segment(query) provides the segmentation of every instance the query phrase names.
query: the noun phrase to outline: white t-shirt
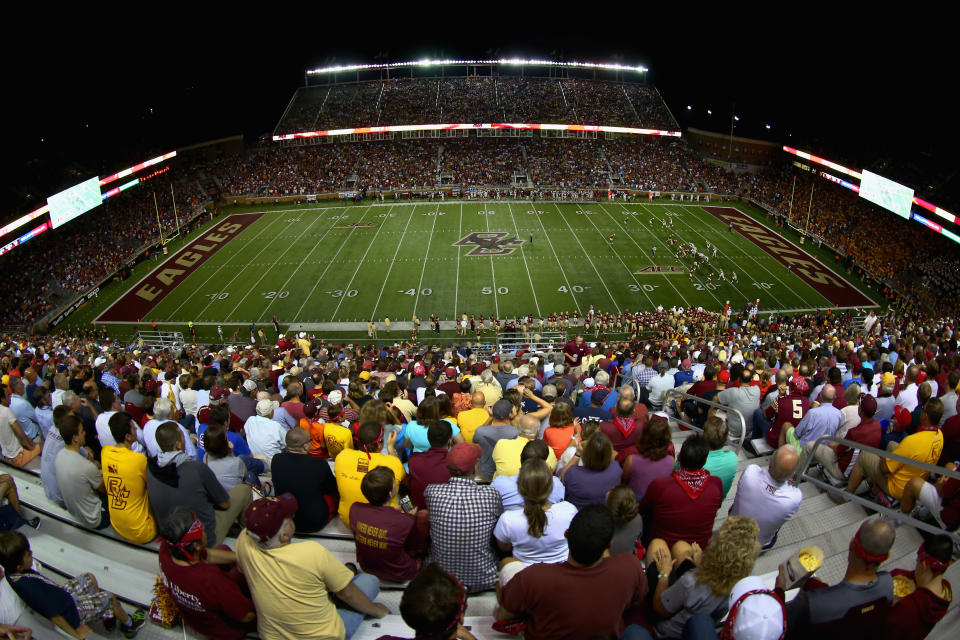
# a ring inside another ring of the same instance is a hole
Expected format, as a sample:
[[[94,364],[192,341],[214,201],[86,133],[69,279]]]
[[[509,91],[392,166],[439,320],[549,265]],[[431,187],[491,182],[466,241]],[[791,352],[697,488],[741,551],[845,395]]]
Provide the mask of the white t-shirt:
[[[23,449],[16,435],[13,431],[11,426],[13,422],[16,422],[16,418],[12,411],[6,406],[0,404],[0,449],[4,458],[14,458],[20,454]]]
[[[742,474],[737,485],[734,503],[728,515],[740,515],[752,517],[757,521],[760,529],[759,538],[761,545],[769,543],[784,523],[794,515],[800,507],[803,497],[802,490],[786,483],[780,484],[775,482],[770,475],[768,469],[755,465],[749,465]]]
[[[166,422],[174,422],[170,420],[162,420],[152,419],[143,425],[143,440],[146,450],[146,456],[153,458],[157,457],[161,451],[156,439],[156,432],[158,427]],[[190,437],[190,433],[181,425],[177,423],[183,435],[184,441],[184,450],[191,459],[196,460],[198,455],[197,449]]]
[[[252,416],[244,423],[244,430],[248,444],[253,455],[264,455],[268,460],[272,460],[273,456],[282,451],[285,446],[286,429],[278,421],[259,416]]]
[[[501,515],[494,530],[494,535],[499,541],[513,544],[512,556],[526,564],[541,563],[558,563],[566,561],[568,554],[568,545],[564,535],[577,511],[573,504],[564,501],[552,505],[546,512],[547,522],[543,536],[534,539],[529,533],[527,519],[522,509],[506,511]]]
[[[117,412],[113,411],[109,411],[100,414],[97,418],[95,423],[98,439],[102,447],[111,446],[118,446],[109,428],[109,419]],[[146,454],[146,448],[144,444],[143,431],[139,426],[136,426],[137,436],[137,441],[131,444],[130,449],[135,452]]]
[[[22,599],[15,592],[6,579],[0,579],[0,624],[15,625],[20,617],[26,610],[26,606]]]
[[[901,390],[897,396],[896,401],[897,406],[902,406],[912,413],[918,405],[918,387],[916,383],[911,383]]]

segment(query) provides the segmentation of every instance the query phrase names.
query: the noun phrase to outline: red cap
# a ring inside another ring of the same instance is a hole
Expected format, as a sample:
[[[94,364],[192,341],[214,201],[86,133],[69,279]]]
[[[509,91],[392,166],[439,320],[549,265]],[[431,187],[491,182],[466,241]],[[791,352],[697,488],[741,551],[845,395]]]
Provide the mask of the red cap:
[[[415,376],[421,376],[425,375],[425,368],[423,364],[418,362],[414,366],[413,372]]]
[[[482,451],[479,445],[464,443],[460,443],[454,445],[448,453],[446,459],[447,465],[457,467],[464,473],[470,472],[475,466],[481,455]]]
[[[497,363],[501,362],[501,360],[500,356],[496,356],[496,355],[492,357],[492,362]]]
[[[290,493],[285,493],[275,498],[262,498],[250,503],[245,512],[245,522],[248,530],[259,537],[262,543],[274,536],[279,531],[284,519],[292,517],[296,514],[298,507],[297,499]]]
[[[456,368],[451,366],[445,369],[445,373],[446,377],[451,378],[455,378],[457,374],[457,372]]]
[[[896,406],[894,410],[894,417],[899,427],[898,431],[901,431],[907,428],[912,422],[912,416],[910,411],[903,406]]]
[[[229,394],[228,390],[222,387],[218,386],[213,386],[210,391],[209,396],[211,400],[220,400],[228,396]]]
[[[729,370],[723,370],[718,373],[717,379],[721,382],[725,384],[729,382],[730,378],[730,374]]]
[[[158,388],[159,384],[153,379],[148,379],[144,385],[144,389],[147,394],[152,394]]]

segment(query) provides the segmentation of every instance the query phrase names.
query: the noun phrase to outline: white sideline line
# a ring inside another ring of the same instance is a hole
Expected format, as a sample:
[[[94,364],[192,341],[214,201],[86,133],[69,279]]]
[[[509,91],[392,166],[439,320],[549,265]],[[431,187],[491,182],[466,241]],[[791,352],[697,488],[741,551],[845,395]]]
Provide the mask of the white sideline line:
[[[608,294],[615,310],[619,312],[621,309],[605,282],[602,276],[580,241],[576,233],[563,214],[558,205],[554,205],[557,209],[558,213],[568,227],[583,252],[583,255],[587,258],[598,277],[598,279]]]
[[[372,323],[376,318],[376,312],[388,281],[394,264],[405,235],[416,209],[416,205],[411,206],[411,212],[397,245],[393,256],[391,259],[389,267],[382,286],[373,309],[370,320]]]
[[[439,206],[438,204],[434,211],[433,220],[426,250],[423,260],[420,279],[416,295],[413,312],[414,316],[417,312],[417,309],[422,289],[423,279],[427,263],[430,255],[429,253],[433,238],[437,219],[439,218]]]
[[[531,275],[524,251],[524,244],[521,244],[521,254],[523,258],[525,267],[528,277],[537,312],[537,317],[542,317],[535,289],[533,284]],[[520,236],[518,227],[512,211],[512,206],[508,202],[508,208],[510,212],[510,215],[514,225],[517,238],[522,242],[522,238]]]
[[[565,271],[547,232],[542,220],[542,216],[538,214],[534,214],[534,216],[538,221],[554,256],[566,284],[567,289],[577,309],[578,313],[583,314],[582,308],[581,308]],[[537,203],[533,201],[532,205],[536,211]]]
[[[493,292],[495,303],[496,317],[499,318],[499,313],[498,296],[495,272],[492,256],[489,256],[493,286]],[[484,206],[484,216],[488,233],[490,232],[489,217],[489,203]]]
[[[387,225],[387,218],[392,208],[387,213],[382,223],[377,229],[374,236],[360,260],[355,270],[348,283],[343,289],[343,293],[340,297],[340,299],[329,320],[333,322],[344,299],[347,298],[347,293],[361,267],[362,267],[371,247],[372,247],[376,240],[380,230]]]
[[[325,267],[323,271],[317,279],[309,294],[305,297],[303,302],[294,317],[299,319],[304,307],[311,298],[318,285],[323,281],[323,278],[342,250],[347,244],[351,236],[358,227],[351,227],[350,231],[339,247],[337,251]],[[366,211],[360,216],[359,223],[368,214],[371,208],[369,205]]]
[[[462,246],[458,245],[457,247],[457,266],[455,288],[454,308],[453,313],[456,318],[458,304],[459,284],[460,268],[461,254]],[[460,203],[458,230],[458,242],[462,238],[463,204]]]

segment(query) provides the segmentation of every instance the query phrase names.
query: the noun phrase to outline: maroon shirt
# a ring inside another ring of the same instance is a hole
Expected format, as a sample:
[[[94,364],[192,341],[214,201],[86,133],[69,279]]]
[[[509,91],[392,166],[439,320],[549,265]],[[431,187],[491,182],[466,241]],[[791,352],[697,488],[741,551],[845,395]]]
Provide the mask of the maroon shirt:
[[[797,393],[791,393],[784,397],[778,398],[776,403],[766,410],[776,409],[776,417],[767,432],[766,439],[769,445],[775,448],[778,446],[780,433],[785,422],[790,422],[795,428],[806,414],[811,404],[809,398]]]
[[[615,420],[601,422],[599,426],[600,430],[611,440],[616,454],[616,459],[618,463],[622,464],[626,457],[636,452],[636,443],[638,438],[642,432],[644,423],[631,417],[624,419],[628,422],[632,422],[632,428],[625,437],[616,424]]]
[[[923,640],[946,614],[951,603],[925,588],[918,588],[913,593],[896,601],[887,616],[883,636],[884,640]],[[903,575],[915,580],[914,572],[902,569],[894,569],[890,574],[894,576]],[[952,592],[949,582],[944,579],[945,586]]]
[[[586,342],[577,345],[576,341],[572,340],[565,345],[563,352],[570,355],[573,359],[572,361],[565,358],[565,364],[570,366],[571,368],[580,366],[583,357],[592,353]]]
[[[859,425],[848,430],[844,438],[850,440],[857,442],[863,445],[876,448],[880,448],[882,436],[882,431],[880,423],[871,418],[869,419],[863,419]],[[839,445],[836,451],[838,465],[841,471],[845,471],[851,462],[855,448]]]
[[[690,395],[694,395],[698,397],[704,397],[706,393],[717,390],[717,384],[716,380],[702,380],[694,383],[689,392]]]
[[[431,484],[446,484],[450,478],[450,474],[446,464],[447,448],[433,447],[426,451],[412,454],[409,459],[408,463],[410,475],[410,496],[413,503],[418,509],[425,509],[426,505],[423,493],[426,487]]]
[[[946,420],[941,428],[941,432],[944,439],[944,444],[941,456],[938,465],[942,466],[949,462],[960,460],[960,413]]]
[[[302,402],[286,401],[280,405],[284,409],[298,422],[306,417],[304,413],[304,405]]]
[[[424,551],[425,543],[417,528],[415,517],[389,506],[376,506],[357,502],[352,505],[350,511],[350,527],[355,536],[357,560],[362,570],[384,580],[402,582],[413,579],[419,572],[420,562],[411,556],[410,552]]]
[[[238,640],[252,630],[252,624],[244,625],[238,622],[255,609],[253,603],[245,592],[245,583],[242,575],[236,569],[226,573],[218,566],[202,562],[188,567],[175,564],[166,545],[162,543],[159,555],[159,563],[163,580],[177,604],[185,622],[193,629],[205,637],[221,639]]]
[[[651,482],[639,505],[639,510],[644,519],[644,539],[646,543],[655,538],[662,538],[669,548],[677,541],[696,542],[705,549],[711,538],[717,511],[723,500],[722,480],[712,475],[707,481],[707,486],[696,500],[692,500],[672,475],[665,478],[659,478]]]

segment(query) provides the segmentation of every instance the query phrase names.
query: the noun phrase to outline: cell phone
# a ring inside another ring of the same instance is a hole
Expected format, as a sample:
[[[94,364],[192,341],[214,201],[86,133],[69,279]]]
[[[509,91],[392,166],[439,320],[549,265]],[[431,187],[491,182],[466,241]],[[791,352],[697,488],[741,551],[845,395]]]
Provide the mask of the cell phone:
[[[409,496],[403,496],[398,499],[399,506],[406,513],[411,513],[415,508]]]

